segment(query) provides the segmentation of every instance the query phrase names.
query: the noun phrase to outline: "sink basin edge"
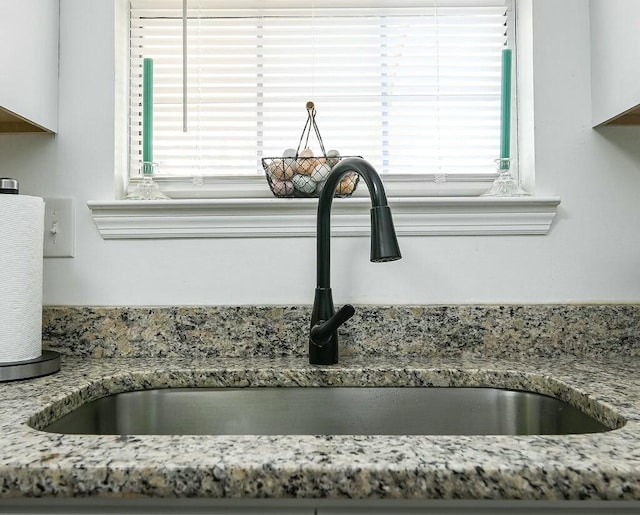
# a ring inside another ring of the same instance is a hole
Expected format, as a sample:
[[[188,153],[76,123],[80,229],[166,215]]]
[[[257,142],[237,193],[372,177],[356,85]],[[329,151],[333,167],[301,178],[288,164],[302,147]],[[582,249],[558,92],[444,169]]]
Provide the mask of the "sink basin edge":
[[[203,369],[192,368],[176,370],[140,372],[125,372],[81,385],[45,406],[27,420],[27,425],[33,429],[41,431],[53,422],[70,413],[83,405],[104,397],[125,392],[169,388],[192,388],[327,387],[333,386],[356,387],[407,387],[432,388],[443,387],[466,388],[494,388],[536,393],[552,397],[571,405],[599,422],[611,430],[619,429],[626,424],[626,419],[611,406],[590,394],[551,376],[526,372],[482,369],[424,368],[398,368],[390,367],[385,371],[377,367],[373,374],[368,368],[345,368],[317,369],[308,367],[292,370],[257,368],[233,369],[212,367]]]

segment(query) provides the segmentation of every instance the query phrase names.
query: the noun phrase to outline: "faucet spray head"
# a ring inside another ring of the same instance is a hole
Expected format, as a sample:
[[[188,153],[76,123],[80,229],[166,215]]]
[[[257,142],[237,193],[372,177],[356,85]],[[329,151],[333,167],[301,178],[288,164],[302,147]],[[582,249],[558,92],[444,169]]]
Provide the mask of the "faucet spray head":
[[[390,208],[386,205],[376,206],[371,208],[371,255],[370,260],[373,262],[381,262],[394,261],[402,258],[395,231]]]

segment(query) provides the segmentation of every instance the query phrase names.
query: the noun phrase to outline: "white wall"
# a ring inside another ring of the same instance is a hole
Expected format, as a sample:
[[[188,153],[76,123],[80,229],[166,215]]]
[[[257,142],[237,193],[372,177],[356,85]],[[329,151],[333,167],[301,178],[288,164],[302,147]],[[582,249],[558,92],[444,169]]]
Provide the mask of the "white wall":
[[[369,238],[337,238],[332,241],[333,286],[336,303],[402,304],[620,302],[640,302],[640,128],[630,127],[591,130],[588,0],[534,0],[534,53],[536,182],[538,194],[560,195],[562,203],[552,230],[547,236],[475,237],[401,237],[402,261],[375,265],[368,262]],[[60,118],[58,136],[0,135],[0,175],[20,178],[23,193],[45,196],[74,196],[78,202],[76,258],[45,259],[44,302],[48,305],[114,305],[311,304],[315,279],[315,239],[228,239],[149,241],[102,241],[86,207],[86,200],[114,198],[114,69],[113,0],[61,0]]]

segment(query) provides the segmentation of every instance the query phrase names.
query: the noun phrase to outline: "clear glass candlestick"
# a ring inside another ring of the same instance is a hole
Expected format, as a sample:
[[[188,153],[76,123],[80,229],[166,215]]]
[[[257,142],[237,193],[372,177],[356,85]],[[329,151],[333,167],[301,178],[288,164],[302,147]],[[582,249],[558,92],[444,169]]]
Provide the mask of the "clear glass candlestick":
[[[483,197],[487,196],[492,197],[509,197],[530,196],[530,194],[521,188],[517,181],[513,177],[510,171],[511,165],[511,158],[501,158],[496,160],[499,175],[494,181],[490,189],[482,195]]]
[[[143,162],[142,167],[142,179],[125,198],[129,200],[163,200],[170,198],[162,192],[156,183],[153,178],[157,164],[150,162]]]

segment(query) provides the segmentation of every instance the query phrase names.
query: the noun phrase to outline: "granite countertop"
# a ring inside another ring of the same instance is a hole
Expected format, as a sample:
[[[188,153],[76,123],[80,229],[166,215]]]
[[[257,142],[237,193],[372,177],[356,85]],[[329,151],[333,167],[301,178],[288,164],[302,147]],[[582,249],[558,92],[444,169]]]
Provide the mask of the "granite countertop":
[[[58,496],[63,497],[142,497],[434,499],[640,499],[640,378],[637,365],[622,354],[607,356],[515,356],[505,353],[503,357],[443,356],[404,358],[345,356],[337,366],[313,367],[301,356],[247,358],[221,357],[140,357],[116,358],[64,357],[61,371],[52,376],[0,385],[0,497]],[[29,426],[40,427],[86,401],[115,392],[169,386],[313,386],[317,385],[492,386],[529,390],[556,396],[575,404],[618,430],[595,434],[548,436],[105,436],[48,434]]]

